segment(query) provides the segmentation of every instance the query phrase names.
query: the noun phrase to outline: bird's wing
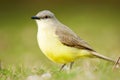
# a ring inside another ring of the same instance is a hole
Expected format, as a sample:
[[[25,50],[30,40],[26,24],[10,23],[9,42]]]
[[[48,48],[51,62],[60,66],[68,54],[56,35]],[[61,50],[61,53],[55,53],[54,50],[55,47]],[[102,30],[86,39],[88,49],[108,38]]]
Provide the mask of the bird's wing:
[[[56,32],[56,34],[61,42],[62,43],[67,46],[74,47],[80,49],[85,49],[90,51],[94,51],[87,43],[75,34],[72,30],[67,27],[63,25],[62,27],[60,26],[61,27],[57,27]]]
[[[56,32],[56,34],[61,42],[62,43],[67,46],[74,47],[80,49],[84,49],[90,51],[93,56],[94,54],[94,56],[105,60],[110,61],[114,63],[117,62],[111,59],[111,58],[104,56],[98,53],[94,50],[83,40],[75,34],[72,30],[67,27],[63,26],[64,27],[57,27]]]

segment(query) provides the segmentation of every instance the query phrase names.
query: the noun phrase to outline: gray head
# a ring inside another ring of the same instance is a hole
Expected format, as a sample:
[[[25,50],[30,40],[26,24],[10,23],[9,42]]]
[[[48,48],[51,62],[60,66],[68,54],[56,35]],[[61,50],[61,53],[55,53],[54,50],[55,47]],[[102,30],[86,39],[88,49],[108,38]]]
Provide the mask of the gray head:
[[[44,11],[40,11],[36,16],[30,17],[33,19],[37,20],[46,19],[50,19],[55,17],[53,13],[51,11],[47,10],[42,10]]]

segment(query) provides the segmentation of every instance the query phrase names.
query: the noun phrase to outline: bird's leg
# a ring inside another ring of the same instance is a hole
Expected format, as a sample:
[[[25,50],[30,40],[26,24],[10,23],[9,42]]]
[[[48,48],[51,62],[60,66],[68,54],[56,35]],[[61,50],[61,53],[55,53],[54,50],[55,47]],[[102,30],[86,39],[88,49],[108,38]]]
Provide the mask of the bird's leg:
[[[63,64],[60,69],[59,71],[61,71],[64,67],[66,64]]]
[[[72,69],[72,67],[74,63],[75,62],[71,62],[70,65],[70,69]]]

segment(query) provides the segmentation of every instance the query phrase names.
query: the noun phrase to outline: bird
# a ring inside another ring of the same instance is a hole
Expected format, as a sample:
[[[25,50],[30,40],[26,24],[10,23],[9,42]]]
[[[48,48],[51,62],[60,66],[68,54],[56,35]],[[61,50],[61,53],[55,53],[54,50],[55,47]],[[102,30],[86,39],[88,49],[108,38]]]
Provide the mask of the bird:
[[[113,63],[117,62],[112,59],[101,54],[100,54],[97,52],[92,48],[91,47],[87,42],[79,37],[75,32],[65,25],[60,22],[51,11],[47,10],[43,10],[39,12],[38,11],[37,15],[30,17],[36,21],[38,27],[37,38],[38,43],[39,47],[44,55],[49,59],[54,62],[57,63],[62,64],[61,69],[60,67],[60,72],[66,65],[66,64],[70,63],[70,69],[72,68],[73,64],[76,60],[84,57],[93,58],[99,58]]]

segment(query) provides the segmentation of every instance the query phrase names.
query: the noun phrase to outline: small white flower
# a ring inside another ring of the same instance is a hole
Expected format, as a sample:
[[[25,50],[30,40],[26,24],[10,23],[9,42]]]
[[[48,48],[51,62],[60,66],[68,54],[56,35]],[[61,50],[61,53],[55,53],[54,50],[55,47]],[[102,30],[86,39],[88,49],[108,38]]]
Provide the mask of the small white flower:
[[[28,76],[26,80],[42,80],[40,76],[36,75],[30,75],[32,76]]]
[[[40,76],[38,75],[34,75],[28,76],[26,80],[46,80],[50,79],[52,75],[49,73],[45,73]]]
[[[41,75],[41,78],[46,79],[52,78],[50,77],[53,76],[49,73],[45,73]]]

